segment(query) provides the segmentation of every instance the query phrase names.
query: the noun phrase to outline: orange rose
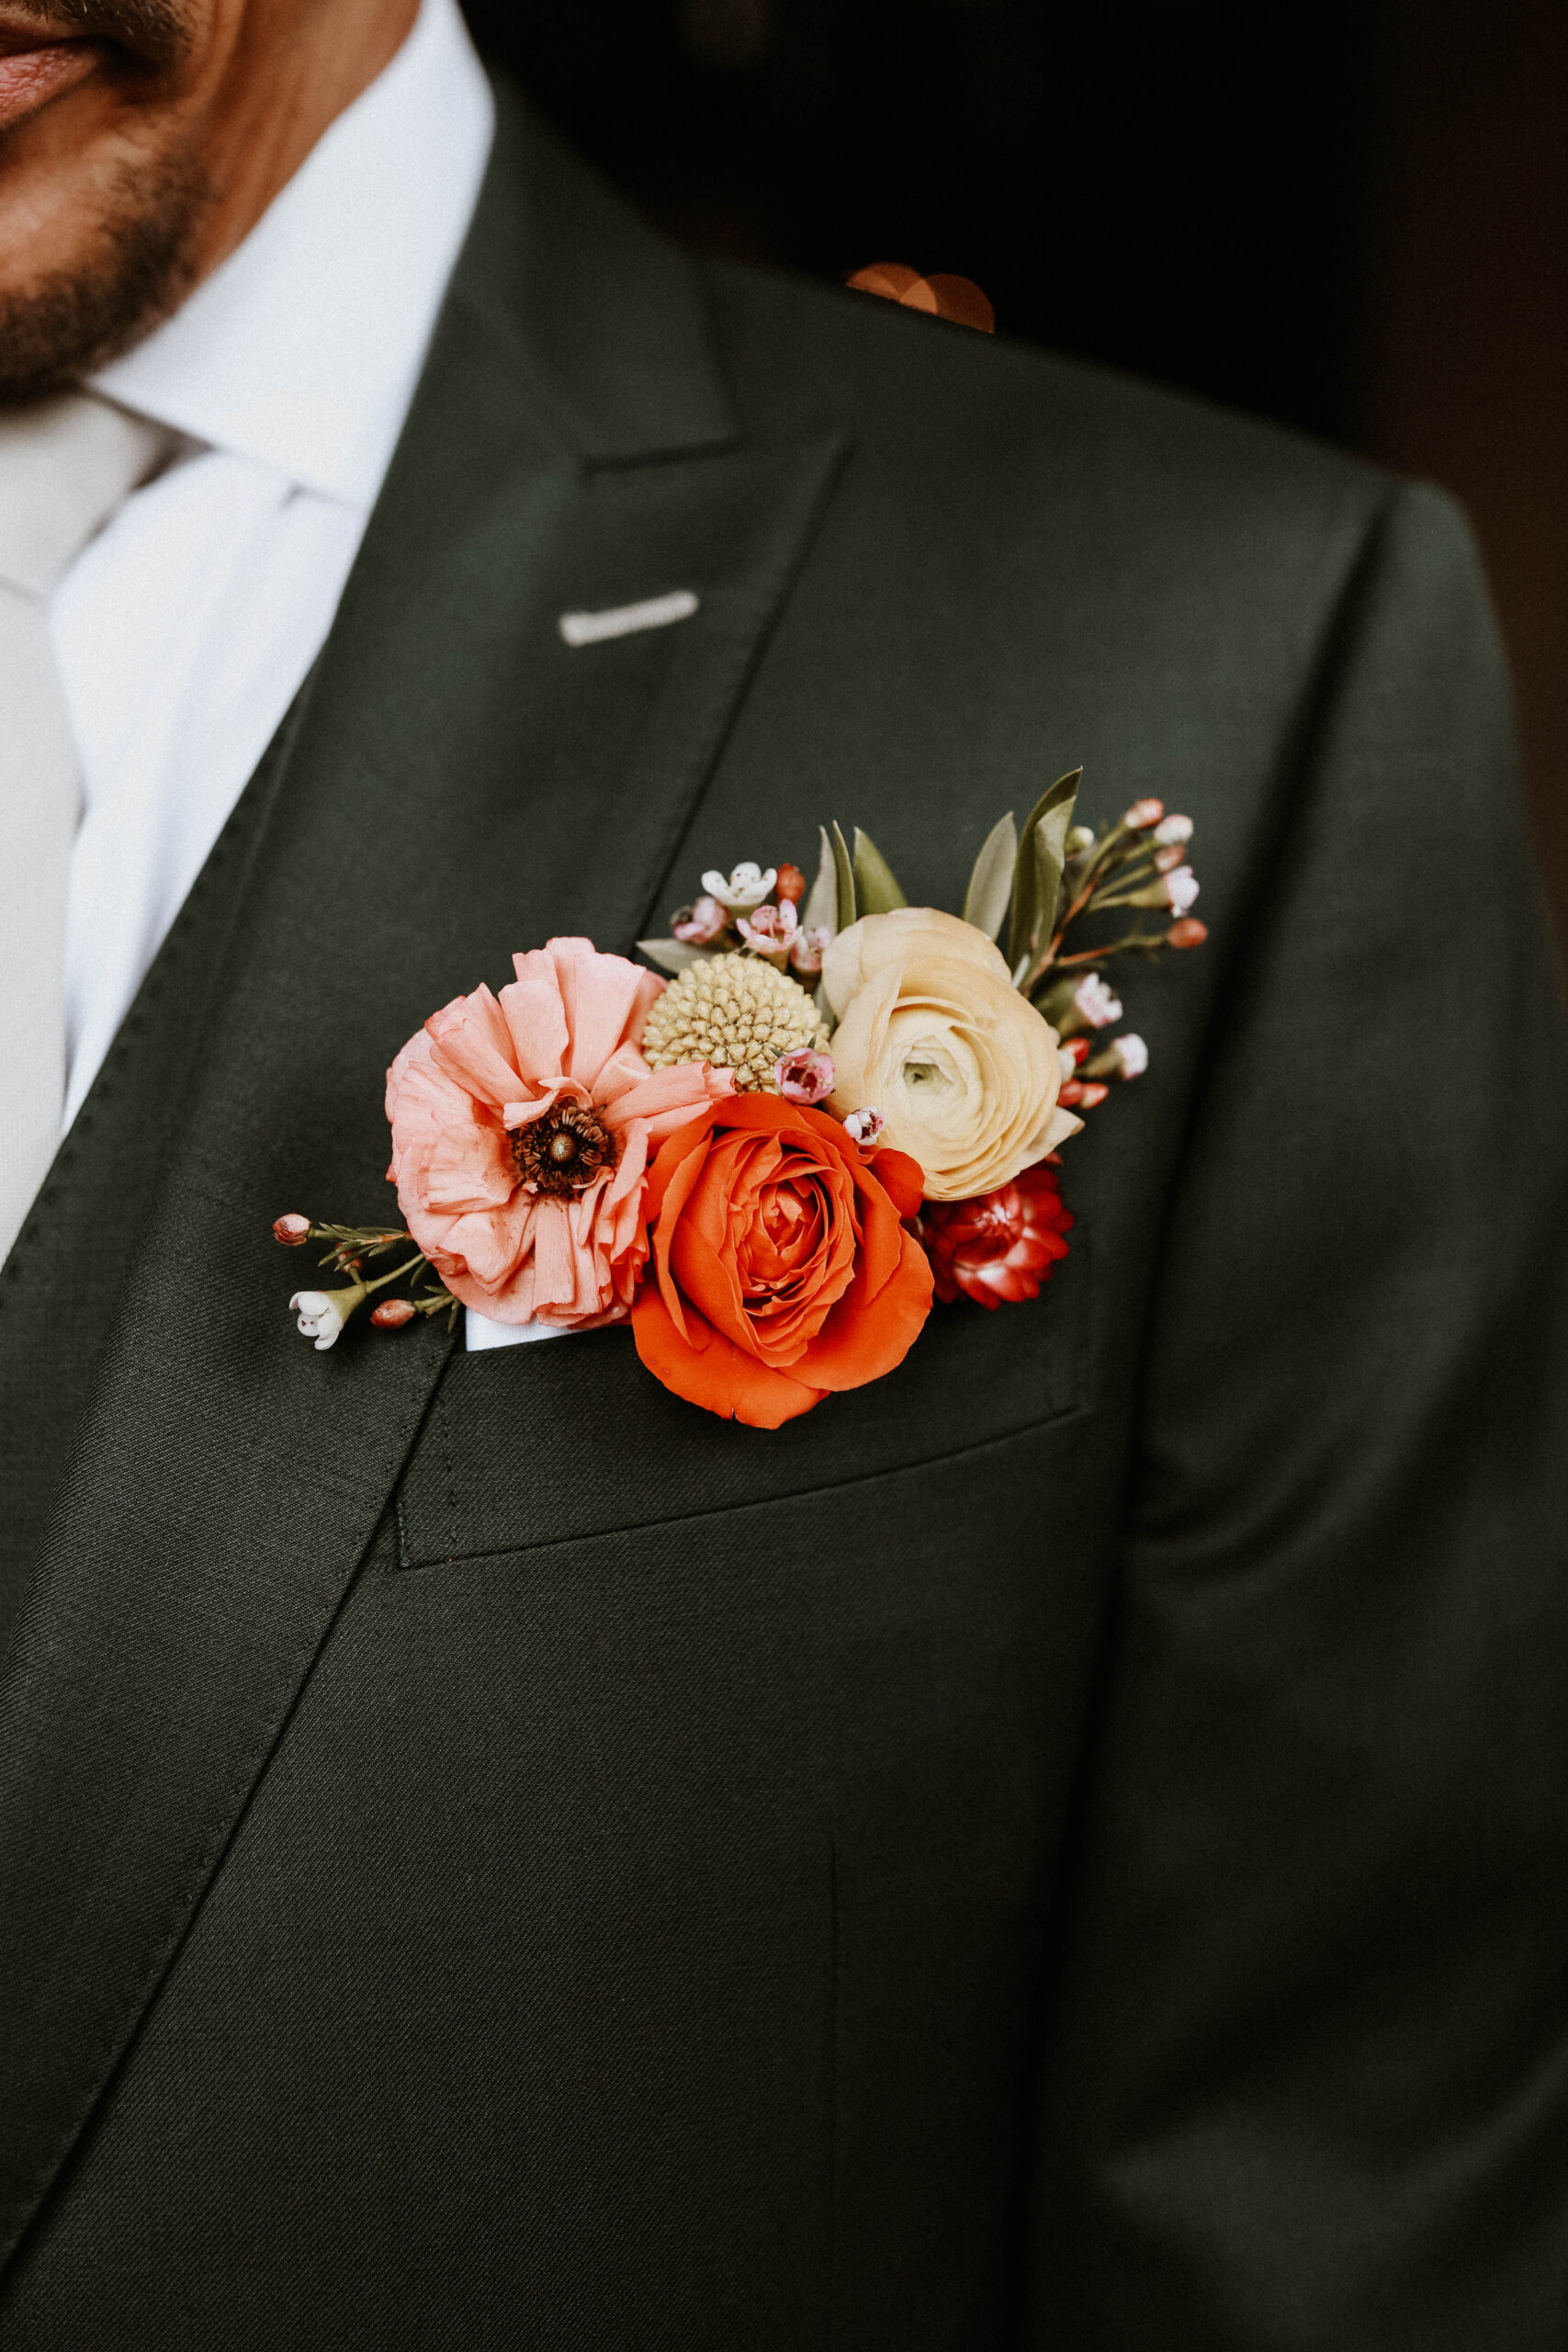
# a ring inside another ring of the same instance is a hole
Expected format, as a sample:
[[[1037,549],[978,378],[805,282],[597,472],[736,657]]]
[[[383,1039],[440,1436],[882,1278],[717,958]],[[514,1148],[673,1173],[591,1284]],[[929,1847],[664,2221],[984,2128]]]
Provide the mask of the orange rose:
[[[927,1256],[902,1227],[919,1208],[922,1178],[916,1163],[896,1150],[866,1155],[827,1114],[764,1094],[748,1092],[712,1107],[667,1138],[649,1170],[645,1213],[653,1224],[651,1261],[631,1313],[641,1362],[671,1390],[698,1406],[752,1426],[773,1428],[814,1408],[827,1393],[858,1387],[891,1371],[906,1354],[930,1314],[933,1281]]]

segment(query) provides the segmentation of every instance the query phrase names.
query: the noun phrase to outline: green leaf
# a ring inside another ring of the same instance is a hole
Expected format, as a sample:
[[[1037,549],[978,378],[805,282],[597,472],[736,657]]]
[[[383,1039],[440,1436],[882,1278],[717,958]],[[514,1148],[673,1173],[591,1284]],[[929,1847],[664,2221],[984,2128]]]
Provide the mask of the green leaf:
[[[651,963],[662,970],[676,975],[703,960],[709,960],[716,951],[705,946],[671,939],[645,940],[637,942],[638,950]]]
[[[963,919],[994,940],[1010,904],[1019,840],[1010,810],[990,831],[978,854],[969,881],[963,910]]]
[[[800,917],[801,925],[807,929],[820,928],[831,932],[837,929],[838,879],[834,848],[825,827],[819,827],[821,849],[818,873]]]
[[[857,826],[854,843],[854,871],[860,910],[866,914],[886,912],[908,904],[907,899],[886,862],[869,836]]]
[[[1021,850],[1015,867],[1008,954],[1010,964],[1015,971],[1048,942],[1055,922],[1057,896],[1066,858],[1066,835],[1071,825],[1082,768],[1061,776],[1038,801],[1024,829]]]
[[[836,872],[837,931],[843,932],[857,920],[857,905],[854,870],[842,831],[835,820],[832,835]]]
[[[1065,840],[1071,804],[1049,811],[1037,820],[1031,837],[1036,869],[1036,903],[1037,929],[1033,944],[1038,948],[1045,947],[1056,922],[1059,895],[1066,856]]]

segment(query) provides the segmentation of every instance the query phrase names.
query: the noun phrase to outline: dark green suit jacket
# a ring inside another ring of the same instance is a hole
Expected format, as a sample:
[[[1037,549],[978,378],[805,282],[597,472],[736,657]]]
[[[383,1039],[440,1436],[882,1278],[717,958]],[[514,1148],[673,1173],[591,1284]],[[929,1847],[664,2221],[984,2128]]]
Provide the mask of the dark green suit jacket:
[[[0,1719],[0,2332],[6,2352],[822,2346],[1114,2352],[1544,2352],[1568,2331],[1567,1804],[1562,1036],[1515,800],[1505,683],[1464,529],[1446,501],[1253,426],[857,298],[673,256],[511,109],[421,393],[326,650],[156,964],[0,1282],[8,1649]],[[720,1424],[657,1387],[623,1331],[472,1356],[431,1327],[312,1353],[293,1332],[274,1215],[385,1216],[382,1070],[427,1012],[554,932],[627,951],[710,865],[809,854],[819,819],[865,825],[918,898],[953,904],[985,829],[1079,761],[1094,815],[1153,791],[1195,817],[1211,946],[1129,983],[1153,1065],[1069,1148],[1072,1259],[1034,1306],[941,1310],[900,1372],[773,1435]],[[557,617],[687,586],[702,604],[681,626],[572,650]]]

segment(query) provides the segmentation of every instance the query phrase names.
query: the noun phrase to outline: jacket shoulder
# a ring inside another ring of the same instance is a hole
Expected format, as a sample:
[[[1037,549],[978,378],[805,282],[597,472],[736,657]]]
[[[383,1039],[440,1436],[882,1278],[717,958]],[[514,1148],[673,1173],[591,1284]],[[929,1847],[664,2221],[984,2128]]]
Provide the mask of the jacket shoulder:
[[[1293,530],[1363,532],[1399,486],[1382,469],[1284,429],[1104,368],[933,319],[885,300],[745,265],[700,262],[723,366],[748,426],[763,433],[837,421],[849,430],[862,457],[894,474],[910,470],[951,487],[964,482],[987,507],[999,492],[1021,529],[1068,506],[1096,510],[1106,527],[1134,513],[1144,536],[1192,529],[1206,542],[1218,532],[1276,540]]]

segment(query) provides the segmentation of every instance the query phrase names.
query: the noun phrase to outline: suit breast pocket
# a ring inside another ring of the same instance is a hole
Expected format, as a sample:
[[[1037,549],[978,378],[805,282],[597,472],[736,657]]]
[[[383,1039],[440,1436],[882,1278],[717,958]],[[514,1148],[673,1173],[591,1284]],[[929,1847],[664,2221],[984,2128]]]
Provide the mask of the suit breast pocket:
[[[1088,1237],[1080,1222],[1069,1258],[1035,1301],[988,1311],[966,1302],[936,1308],[906,1362],[884,1380],[840,1396],[774,1432],[723,1421],[671,1396],[639,1363],[629,1329],[618,1327],[539,1345],[455,1355],[398,1490],[398,1560],[409,1569],[565,1542],[817,1493],[953,1455],[1057,1420],[1085,1407],[1090,1377],[1090,1289]]]

